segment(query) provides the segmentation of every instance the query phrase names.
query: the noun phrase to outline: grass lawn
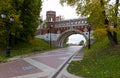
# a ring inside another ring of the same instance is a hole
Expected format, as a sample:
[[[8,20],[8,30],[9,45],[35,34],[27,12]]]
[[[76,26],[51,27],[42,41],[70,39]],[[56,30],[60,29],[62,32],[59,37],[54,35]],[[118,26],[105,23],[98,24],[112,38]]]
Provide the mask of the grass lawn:
[[[107,39],[105,39],[101,41],[98,41],[92,45],[90,50],[89,51],[86,47],[84,54],[84,57],[82,61],[72,61],[67,69],[70,73],[80,76],[87,78],[120,78],[120,44],[115,46],[113,46],[109,45],[109,43]],[[120,38],[119,39],[120,41]]]
[[[50,45],[46,42],[43,40],[37,38],[28,43],[24,43],[22,42],[16,45],[17,46],[12,46],[10,52],[11,50],[11,57],[22,55],[28,54],[41,53],[46,51],[49,50],[57,48],[56,46],[52,46],[52,48],[50,48]],[[7,58],[5,56],[6,51],[4,50],[0,50],[0,62],[8,61],[7,60]]]

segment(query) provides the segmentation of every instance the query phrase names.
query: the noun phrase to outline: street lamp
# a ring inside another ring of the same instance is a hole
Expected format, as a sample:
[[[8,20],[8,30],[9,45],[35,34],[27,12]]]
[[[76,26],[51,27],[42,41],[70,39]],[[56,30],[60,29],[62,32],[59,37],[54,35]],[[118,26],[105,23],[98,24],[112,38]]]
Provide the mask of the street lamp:
[[[4,23],[5,21],[7,33],[7,37],[6,41],[7,39],[6,44],[6,57],[10,57],[10,23],[11,25],[14,20],[14,17],[11,16],[9,19],[9,22],[8,22],[4,19],[6,19],[6,14],[2,13],[1,16],[1,17],[3,20]]]
[[[91,28],[91,23],[88,28],[88,34],[89,32],[88,36],[89,40],[88,38],[88,49],[90,49],[90,43],[91,45],[90,36],[91,32],[90,34]]]

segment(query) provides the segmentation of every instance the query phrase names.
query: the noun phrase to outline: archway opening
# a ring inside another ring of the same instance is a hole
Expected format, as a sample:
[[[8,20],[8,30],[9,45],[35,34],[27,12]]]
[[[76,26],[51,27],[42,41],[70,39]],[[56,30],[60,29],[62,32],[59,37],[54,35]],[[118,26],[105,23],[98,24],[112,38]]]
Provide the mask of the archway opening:
[[[59,37],[57,41],[59,43],[57,44],[59,47],[63,47],[64,43],[65,43],[66,39],[69,40],[67,38],[72,35],[75,34],[79,34],[83,36],[84,36],[84,37],[86,41],[87,44],[89,42],[87,41],[88,39],[86,35],[81,31],[75,29],[71,29],[69,30],[68,30],[62,33]],[[77,41],[79,41],[78,39]],[[75,41],[75,40],[74,39],[74,41]]]
[[[86,40],[84,36],[80,34],[73,34],[69,36],[67,40],[68,40],[66,43],[66,44],[71,45],[84,45],[86,42]]]

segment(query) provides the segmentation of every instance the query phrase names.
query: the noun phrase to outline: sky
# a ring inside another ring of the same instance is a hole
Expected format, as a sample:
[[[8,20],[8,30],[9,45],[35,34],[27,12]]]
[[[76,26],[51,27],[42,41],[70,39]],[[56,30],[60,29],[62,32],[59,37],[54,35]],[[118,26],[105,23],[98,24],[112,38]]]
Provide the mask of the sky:
[[[74,7],[71,7],[66,5],[62,6],[59,2],[59,0],[43,0],[43,4],[42,9],[43,7],[41,14],[44,20],[46,17],[46,11],[53,10],[51,11],[56,11],[56,15],[59,16],[60,15],[64,17],[66,19],[78,18],[78,16],[77,15]]]
[[[75,44],[79,44],[81,40],[84,40],[84,43],[86,41],[84,37],[83,36],[79,34],[77,34],[69,36],[69,39],[67,43],[72,44],[70,43]]]
[[[51,11],[56,11],[56,15],[59,16],[60,15],[64,17],[64,19],[70,19],[79,18],[79,16],[77,16],[76,12],[74,7],[71,7],[66,5],[62,6],[63,5],[59,4],[59,0],[43,0],[43,3],[41,15],[44,21],[46,18],[46,11],[53,10]],[[77,44],[82,40],[86,40],[85,39],[82,35],[75,34],[77,35],[71,35],[69,38],[68,42],[66,43],[70,43]]]

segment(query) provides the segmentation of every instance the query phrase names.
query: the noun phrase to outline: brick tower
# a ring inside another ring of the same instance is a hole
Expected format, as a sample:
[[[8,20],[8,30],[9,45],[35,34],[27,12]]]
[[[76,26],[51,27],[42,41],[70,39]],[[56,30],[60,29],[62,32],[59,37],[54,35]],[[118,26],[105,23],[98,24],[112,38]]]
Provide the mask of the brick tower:
[[[46,14],[46,27],[49,28],[53,28],[55,26],[56,16],[56,12],[54,11],[47,11]]]

